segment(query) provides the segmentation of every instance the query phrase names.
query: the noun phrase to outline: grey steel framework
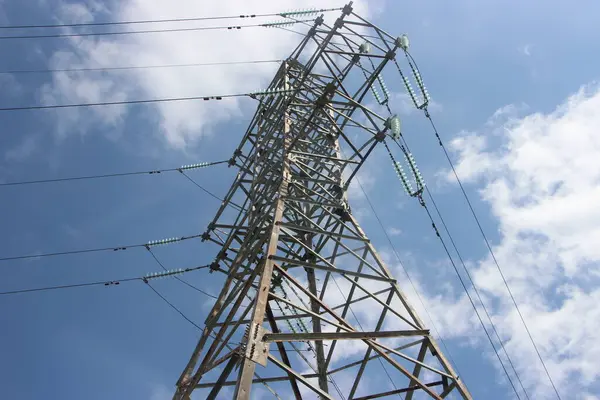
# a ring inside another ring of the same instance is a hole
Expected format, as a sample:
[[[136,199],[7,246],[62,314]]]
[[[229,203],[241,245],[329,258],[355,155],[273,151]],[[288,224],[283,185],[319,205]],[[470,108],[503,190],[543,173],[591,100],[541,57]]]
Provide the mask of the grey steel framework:
[[[401,394],[407,399],[422,398],[444,399],[451,394],[469,400],[471,396],[408,301],[352,214],[346,195],[349,184],[375,148],[390,135],[389,117],[380,116],[362,103],[386,65],[393,60],[404,44],[354,13],[350,2],[331,28],[320,16],[288,60],[282,64],[268,90],[255,95],[260,104],[230,164],[240,171],[203,239],[218,244],[221,249],[211,269],[226,274],[225,283],[205,322],[206,326],[188,363],[178,381],[174,399],[188,399],[195,389],[202,399],[226,398],[247,399],[257,387],[278,399],[372,399]]]

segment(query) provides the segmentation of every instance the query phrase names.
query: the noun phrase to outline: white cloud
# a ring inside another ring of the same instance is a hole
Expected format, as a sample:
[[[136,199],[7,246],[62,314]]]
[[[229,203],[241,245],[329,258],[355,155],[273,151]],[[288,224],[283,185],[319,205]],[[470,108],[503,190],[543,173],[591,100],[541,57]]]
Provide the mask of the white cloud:
[[[39,144],[39,136],[30,135],[22,139],[19,144],[9,149],[4,153],[4,157],[6,161],[11,162],[16,162],[23,161],[28,158],[38,150]]]
[[[489,206],[499,225],[500,241],[494,247],[494,251],[534,338],[553,378],[563,395],[570,393],[581,399],[594,395],[594,385],[600,378],[597,361],[600,356],[600,310],[597,306],[600,296],[600,246],[600,168],[600,138],[597,133],[600,127],[600,90],[595,84],[583,88],[550,114],[534,113],[519,119],[512,117],[502,122],[498,112],[485,129],[495,131],[492,136],[481,133],[466,133],[451,143],[458,156],[457,170],[466,183],[479,183],[482,198]],[[552,398],[553,392],[506,291],[495,265],[487,258],[480,261],[473,272],[474,280],[487,299],[494,301],[493,315],[494,321],[519,372],[536,399]],[[496,139],[502,140],[500,147],[490,144]]]
[[[173,390],[168,388],[164,385],[160,384],[156,384],[151,387],[151,389],[150,400],[166,400],[172,398],[173,394]]]
[[[0,73],[0,89],[5,96],[10,97],[14,97],[22,95],[22,87],[12,74]]]
[[[148,65],[249,60],[279,59],[287,57],[299,41],[299,36],[277,29],[250,28],[237,31],[229,30],[135,35],[92,38],[74,38],[68,42],[68,53],[64,50],[55,53],[50,62],[52,68],[97,67],[132,65]],[[95,72],[56,73],[53,82],[42,89],[41,99],[46,104],[86,102],[242,93],[259,89],[268,83],[276,68],[275,63],[238,66],[166,69],[142,69],[100,74]],[[178,0],[165,3],[139,0],[128,0],[114,3],[114,9],[106,10],[112,20],[145,20],[199,16],[234,15],[306,8],[315,3],[307,0],[288,0],[277,2],[275,9],[272,2],[261,0],[235,0],[215,2],[198,2],[190,0]],[[240,115],[244,100],[232,98],[216,102],[195,101],[157,104],[145,110],[151,110],[145,117],[156,122],[169,144],[181,148],[210,132],[216,124]],[[90,110],[60,111],[59,127],[63,132],[80,127],[82,122],[101,123],[110,128],[118,125],[127,114],[127,108],[110,106]],[[66,21],[88,21],[103,10],[101,6],[66,3],[60,9],[58,17]],[[257,23],[257,19],[229,20],[152,25],[152,29],[163,28],[248,24]],[[342,6],[340,1],[319,2],[319,7]],[[355,2],[355,8],[360,12],[368,14],[365,2]],[[331,13],[330,18],[337,18],[339,12]],[[149,28],[136,25],[136,29]]]
[[[531,51],[532,45],[530,44],[526,44],[518,48],[520,53],[521,53],[526,56],[531,56]]]
[[[402,234],[402,230],[394,227],[389,227],[387,231],[390,236],[398,236]]]

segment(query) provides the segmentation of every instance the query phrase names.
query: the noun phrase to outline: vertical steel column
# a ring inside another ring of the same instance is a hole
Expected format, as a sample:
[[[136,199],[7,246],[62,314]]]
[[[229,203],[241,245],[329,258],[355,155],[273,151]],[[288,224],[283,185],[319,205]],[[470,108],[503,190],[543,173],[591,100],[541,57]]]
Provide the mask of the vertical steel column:
[[[281,172],[282,179],[277,194],[274,216],[271,229],[270,237],[264,262],[256,297],[255,305],[250,326],[251,331],[255,326],[262,326],[265,316],[271,286],[274,264],[272,257],[276,254],[279,239],[280,229],[280,224],[283,216],[290,177],[290,167],[288,149],[289,143],[291,142],[289,113],[286,108],[282,126],[283,145],[281,149],[282,153]],[[234,398],[237,400],[250,400],[250,394],[256,363],[249,358],[245,358],[240,368],[239,377]],[[283,68],[284,78],[284,90],[289,90],[289,83],[288,70],[289,66],[286,61]]]

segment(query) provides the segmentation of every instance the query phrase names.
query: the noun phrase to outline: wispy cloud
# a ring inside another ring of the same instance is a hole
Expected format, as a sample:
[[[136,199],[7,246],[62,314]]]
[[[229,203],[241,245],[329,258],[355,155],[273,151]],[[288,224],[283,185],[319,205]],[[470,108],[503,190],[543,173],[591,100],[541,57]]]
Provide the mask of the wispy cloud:
[[[502,134],[502,146],[492,146],[482,133],[471,133],[457,138],[452,144],[459,156],[458,171],[466,181],[479,183],[482,197],[498,220],[501,238],[494,251],[530,329],[557,385],[563,393],[577,392],[582,399],[593,392],[593,386],[600,376],[595,364],[600,352],[598,341],[600,329],[600,311],[596,305],[600,297],[598,274],[600,270],[600,213],[597,206],[600,202],[600,171],[595,167],[600,157],[600,141],[596,132],[600,126],[600,91],[596,84],[583,88],[550,114],[535,113],[503,124],[492,123]],[[545,398],[553,392],[492,260],[486,258],[479,261],[473,275],[476,283],[488,299],[494,300],[493,316],[505,344],[527,386],[535,392],[534,398]]]
[[[3,95],[13,97],[13,98],[22,94],[22,86],[12,74],[2,73],[4,74],[0,74],[0,90],[2,91]]]
[[[388,234],[391,236],[398,236],[402,234],[402,230],[394,227],[391,227],[387,229]]]
[[[30,157],[38,150],[39,146],[39,137],[34,135],[29,135],[24,138],[15,146],[9,149],[4,153],[4,157],[6,161],[11,162],[19,162],[24,161]]]
[[[238,31],[212,31],[140,35],[104,38],[73,38],[63,50],[54,53],[49,65],[54,68],[85,67],[101,67],[123,65],[145,65],[278,59],[286,58],[299,37],[281,30],[261,28],[250,28]],[[266,85],[276,69],[275,64],[257,64],[250,66],[231,66],[173,69],[142,69],[103,74],[79,72],[55,74],[52,82],[41,89],[41,98],[44,104],[68,103],[242,93],[257,90]],[[215,2],[200,3],[190,0],[178,0],[167,3],[127,0],[114,3],[114,8],[104,10],[94,2],[84,5],[76,3],[64,3],[58,10],[57,18],[67,21],[90,21],[98,11],[112,14],[110,19],[119,20],[151,19],[197,15],[238,15],[243,10],[251,10],[255,13],[273,12],[274,3],[263,0]],[[218,123],[240,114],[244,106],[243,100],[225,99],[217,102],[188,102],[173,104],[166,103],[150,106],[154,112],[145,115],[146,120],[155,121],[162,135],[170,145],[181,148],[210,133]],[[129,108],[121,107],[63,111],[57,119],[61,132],[81,128],[81,122],[112,128],[120,124],[128,115]],[[275,10],[307,8],[315,3],[307,0],[285,0],[277,3]],[[323,7],[340,6],[338,1],[329,1],[318,4]],[[359,10],[366,11],[365,1],[357,1],[354,6]],[[197,22],[176,25],[180,27],[198,26]],[[174,28],[173,24],[161,24],[161,28]],[[220,21],[209,26],[228,24]],[[249,18],[247,24],[256,21]]]
[[[520,47],[519,47],[518,51],[522,54],[528,57],[531,56],[531,51],[533,46],[530,44],[526,44]]]

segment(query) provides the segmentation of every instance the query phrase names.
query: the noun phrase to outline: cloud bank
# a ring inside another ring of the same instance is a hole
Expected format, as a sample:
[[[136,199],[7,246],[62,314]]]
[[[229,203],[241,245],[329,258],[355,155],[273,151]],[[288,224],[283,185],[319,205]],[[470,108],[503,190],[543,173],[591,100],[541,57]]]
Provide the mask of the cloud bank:
[[[600,356],[600,309],[597,305],[600,298],[600,206],[600,167],[600,138],[597,133],[600,126],[600,88],[596,84],[583,87],[549,114],[535,113],[520,118],[523,107],[509,107],[498,111],[481,132],[464,132],[450,143],[458,157],[457,170],[464,183],[478,186],[481,197],[497,220],[500,239],[493,247],[496,256],[550,372],[562,395],[574,395],[578,399],[596,398],[600,391],[597,361]],[[554,393],[514,308],[494,263],[489,257],[478,261],[473,273],[475,282],[492,306],[494,321],[519,372],[536,399],[553,398]]]

